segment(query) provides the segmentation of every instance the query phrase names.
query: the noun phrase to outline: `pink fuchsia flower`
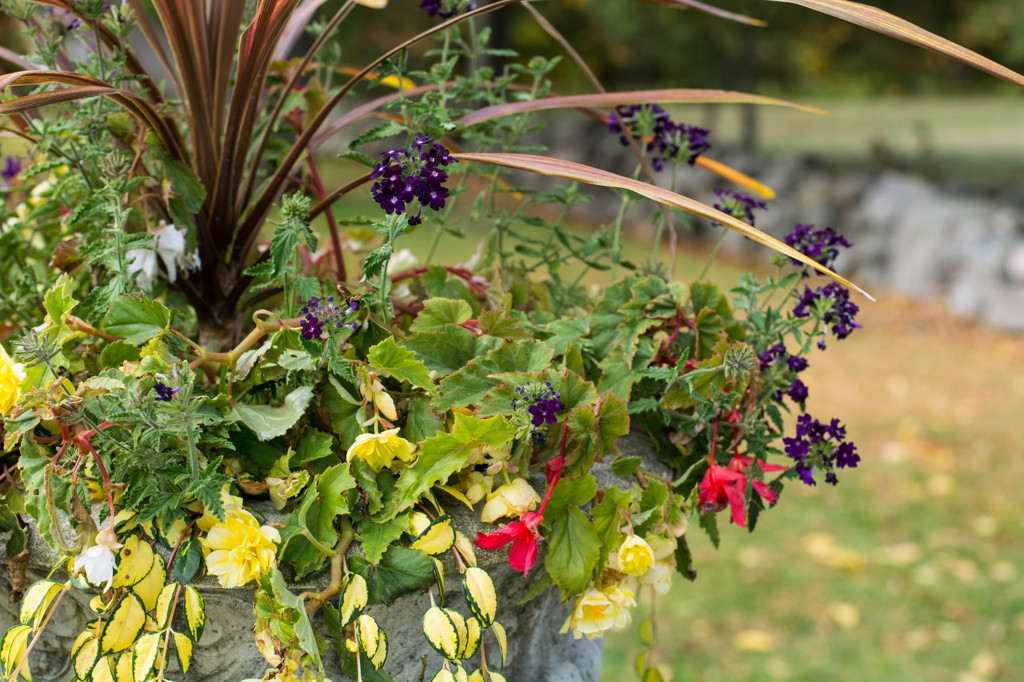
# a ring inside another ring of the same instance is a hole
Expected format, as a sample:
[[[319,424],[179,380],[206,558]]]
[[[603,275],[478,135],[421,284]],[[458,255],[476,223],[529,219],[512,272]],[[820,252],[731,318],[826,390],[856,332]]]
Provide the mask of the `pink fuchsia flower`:
[[[552,491],[560,479],[564,465],[564,455],[560,455],[548,462],[546,473],[548,488],[537,513],[527,512],[522,514],[519,521],[512,522],[497,531],[488,534],[480,533],[474,543],[484,549],[495,550],[512,543],[508,564],[515,570],[524,572],[524,577],[536,562],[538,554],[537,540],[540,536],[537,529],[543,521],[543,513],[550,499]]]
[[[743,478],[737,481],[736,486],[745,497],[747,478],[747,471],[754,458],[736,454],[726,467],[731,471],[742,474]],[[770,504],[774,504],[777,497],[776,493],[770,489],[764,481],[758,480],[754,480],[750,482],[755,491]],[[759,466],[763,472],[785,471],[788,467],[759,462]]]
[[[742,480],[745,489],[746,474],[736,472],[712,463],[699,486],[698,503],[704,513],[711,511],[720,511],[730,506],[733,520],[739,527],[745,527],[746,522],[745,495],[735,483]]]
[[[521,517],[521,521],[513,521],[497,531],[489,534],[479,533],[475,543],[479,547],[484,549],[495,550],[512,543],[509,559],[509,565],[515,570],[524,572],[524,577],[536,562],[538,554],[537,545],[538,527],[543,520],[542,513],[525,512]]]

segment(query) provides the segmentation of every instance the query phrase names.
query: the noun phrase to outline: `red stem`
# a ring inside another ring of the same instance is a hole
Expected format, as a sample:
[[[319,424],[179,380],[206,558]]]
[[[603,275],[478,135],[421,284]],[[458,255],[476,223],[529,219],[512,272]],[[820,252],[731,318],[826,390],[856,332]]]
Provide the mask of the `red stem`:
[[[190,530],[196,523],[200,519],[197,517],[183,530],[169,557],[166,564],[166,569],[169,574],[172,563],[183,541],[188,534]]]
[[[112,496],[110,480],[102,460],[89,441],[84,439],[79,439],[86,447],[92,455],[102,476],[108,501],[111,529],[113,528],[115,514]]]

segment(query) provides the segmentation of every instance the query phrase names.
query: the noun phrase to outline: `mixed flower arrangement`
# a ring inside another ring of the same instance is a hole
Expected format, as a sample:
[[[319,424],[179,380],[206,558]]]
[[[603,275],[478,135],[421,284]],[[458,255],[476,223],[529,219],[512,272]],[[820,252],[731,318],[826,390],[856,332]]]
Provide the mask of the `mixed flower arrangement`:
[[[9,557],[25,556],[25,518],[65,558],[35,584],[12,572],[12,598],[21,598],[20,620],[0,640],[0,670],[8,680],[29,679],[33,646],[69,590],[91,590],[93,618],[69,651],[77,680],[161,680],[187,672],[206,625],[204,598],[192,583],[206,573],[225,588],[254,587],[255,639],[268,664],[265,680],[322,680],[325,657],[338,655],[352,679],[387,680],[388,632],[365,608],[424,593],[424,639],[445,661],[431,680],[501,680],[507,641],[493,579],[476,562],[480,552],[501,552],[531,586],[530,597],[555,588],[571,610],[562,631],[580,639],[627,626],[643,591],[665,595],[675,574],[695,578],[686,538],[691,518],[717,543],[719,515],[751,530],[790,480],[837,483],[837,470],[856,467],[860,456],[838,419],[819,420],[806,412],[808,351],[859,328],[847,282],[830,270],[846,240],[832,231],[800,224],[783,243],[752,227],[773,194],[757,182],[708,157],[711,132],[673,119],[657,102],[779,102],[750,94],[687,90],[554,96],[547,77],[555,62],[537,58],[496,72],[478,16],[520,3],[556,41],[562,38],[527,2],[422,1],[424,14],[443,20],[360,69],[341,66],[332,32],[359,6],[384,9],[387,0],[348,0],[323,23],[307,21],[320,2],[292,0],[5,1],[1,7],[24,26],[32,53],[3,55],[24,69],[0,77],[5,133],[25,143],[5,159],[0,319],[0,406],[5,464],[2,514]],[[706,281],[670,282],[659,252],[664,232],[673,238],[680,211],[706,218],[777,249],[777,273],[763,280],[749,274],[729,293]],[[630,177],[521,152],[532,112],[559,107],[602,107],[611,135],[635,151],[638,175]],[[628,194],[617,222],[582,234],[565,223],[569,209],[584,200],[579,183],[627,190],[662,203],[654,255],[638,265],[624,258],[621,236]],[[331,191],[317,145],[369,118],[343,155],[366,171]],[[466,218],[491,230],[476,257],[460,265],[433,262],[440,239],[456,239]],[[730,183],[708,205],[672,192],[677,172],[714,172]],[[799,2],[880,27],[885,14],[847,1]],[[169,76],[166,89],[146,70],[127,39],[138,28]],[[574,181],[549,193],[515,187],[511,168]],[[363,187],[380,209],[368,219],[338,212],[335,202]],[[432,247],[413,264],[396,245],[413,229],[434,230]],[[469,538],[449,513],[461,504],[496,527]],[[465,608],[444,600],[444,555],[457,564]],[[616,442],[633,431],[649,439],[650,459],[623,455]],[[413,69],[409,49],[437,36],[433,67]],[[326,571],[331,577],[323,590],[296,595],[290,585]],[[589,271],[611,270],[613,282],[594,292],[579,284]],[[961,47],[953,56],[1020,83]],[[369,100],[337,115],[336,106],[365,86]],[[314,634],[309,614],[324,612],[330,638]],[[596,467],[609,467],[621,483],[599,486]],[[303,57],[289,56],[305,30],[313,43]],[[925,32],[899,24],[898,37],[920,43]],[[834,278],[812,289],[811,269]],[[73,116],[52,114],[66,102],[76,102]],[[283,521],[269,523],[263,512],[272,505]],[[455,211],[461,197],[475,195],[471,208]],[[652,656],[641,679],[657,674]]]

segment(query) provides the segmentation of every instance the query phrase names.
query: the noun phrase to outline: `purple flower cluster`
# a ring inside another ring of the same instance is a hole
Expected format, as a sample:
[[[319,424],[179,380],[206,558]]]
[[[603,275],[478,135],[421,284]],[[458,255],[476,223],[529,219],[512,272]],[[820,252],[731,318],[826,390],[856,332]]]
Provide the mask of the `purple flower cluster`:
[[[714,192],[720,203],[715,203],[714,208],[736,218],[744,220],[751,225],[755,225],[754,209],[767,210],[766,202],[756,200],[748,195],[729,189],[715,189]]]
[[[455,162],[445,147],[426,134],[419,134],[412,143],[412,151],[404,147],[380,153],[381,159],[369,176],[377,180],[370,190],[374,199],[388,215],[404,212],[408,204],[418,199],[420,206],[415,216],[408,219],[411,226],[420,223],[422,208],[427,207],[436,211],[444,207],[449,191],[444,185],[448,178],[447,172],[441,169]]]
[[[427,12],[429,16],[437,16],[442,19],[446,20],[458,14],[463,11],[471,11],[476,9],[476,3],[472,0],[467,3],[462,0],[421,0],[420,4],[420,8]]]
[[[850,248],[853,244],[830,228],[816,230],[813,225],[797,224],[793,232],[784,238],[786,244],[826,267],[831,269],[840,252],[838,247]],[[796,265],[802,264],[798,261],[791,259],[792,263]]]
[[[344,306],[335,303],[334,295],[325,298],[313,297],[302,307],[301,312],[304,317],[300,322],[300,339],[308,341],[320,340],[324,338],[324,327],[333,324],[334,328],[339,329],[346,327],[356,330],[360,327],[357,322],[344,322],[346,318],[357,312],[360,308],[359,301],[354,299],[350,301]]]
[[[674,123],[666,112],[657,104],[649,105],[624,105],[617,107],[618,118],[612,114],[607,121],[610,132],[619,134],[623,145],[629,145],[627,134],[637,140],[646,141],[646,147],[652,154],[652,167],[658,171],[662,170],[666,161],[678,158],[682,152],[686,152],[683,160],[692,165],[699,155],[711,148],[706,140],[709,130],[682,123]]]
[[[808,362],[805,357],[788,355],[784,345],[779,343],[772,346],[759,355],[761,372],[764,372],[781,359],[785,358],[786,370],[795,374],[802,372],[808,368]],[[773,396],[776,401],[782,402],[784,394],[789,396],[794,402],[803,406],[809,395],[808,387],[799,378],[793,377],[785,393],[781,390],[775,392]]]
[[[519,397],[512,400],[512,408],[524,417],[528,416],[531,441],[538,445],[544,442],[543,427],[557,423],[557,414],[565,408],[560,399],[560,393],[555,391],[551,383],[530,382],[521,387],[514,389]]]
[[[850,335],[854,329],[862,327],[854,319],[859,310],[858,306],[849,300],[849,290],[835,282],[831,282],[827,285],[813,290],[806,286],[792,312],[795,317],[802,318],[809,317],[818,306],[818,301],[826,301],[828,305],[827,311],[821,316],[826,328],[831,324],[831,329],[838,339],[843,339]],[[823,337],[818,343],[819,348],[824,349],[825,345],[824,337],[827,330],[822,330]]]
[[[4,161],[3,169],[0,172],[0,177],[2,177],[4,184],[8,184],[15,179],[22,169],[22,165],[20,159],[17,157],[7,157]]]
[[[172,388],[162,382],[158,382],[154,385],[153,390],[157,395],[154,399],[155,401],[164,402],[170,402],[173,396],[181,390],[181,387]]]
[[[860,460],[856,446],[851,442],[846,442],[846,429],[837,419],[833,419],[826,426],[806,413],[797,418],[796,437],[783,439],[786,455],[796,461],[795,469],[803,482],[808,485],[815,485],[814,472],[819,469],[825,470],[825,482],[835,485],[838,481],[835,472],[835,468],[855,468]]]

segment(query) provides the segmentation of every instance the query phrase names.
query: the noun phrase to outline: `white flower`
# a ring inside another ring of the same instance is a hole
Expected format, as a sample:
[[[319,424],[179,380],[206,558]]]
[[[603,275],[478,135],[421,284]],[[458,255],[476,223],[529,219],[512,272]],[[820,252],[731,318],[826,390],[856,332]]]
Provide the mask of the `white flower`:
[[[109,590],[112,584],[116,562],[115,551],[122,547],[112,529],[109,525],[97,535],[96,544],[87,548],[74,561],[74,571],[78,572],[84,568],[87,580],[90,584],[99,586],[105,582],[104,590]]]
[[[139,273],[136,282],[140,288],[150,292],[155,281],[158,270],[158,257],[162,260],[167,271],[168,282],[176,282],[179,267],[186,271],[200,267],[198,251],[192,254],[185,254],[185,230],[176,228],[173,224],[169,225],[163,220],[157,226],[149,231],[155,237],[151,248],[130,249],[126,254],[127,274],[130,278],[135,273]]]
[[[413,268],[418,262],[417,258],[410,249],[401,249],[395,253],[391,258],[388,267],[389,273],[398,273]]]

